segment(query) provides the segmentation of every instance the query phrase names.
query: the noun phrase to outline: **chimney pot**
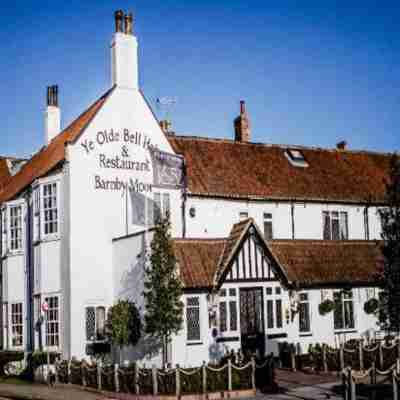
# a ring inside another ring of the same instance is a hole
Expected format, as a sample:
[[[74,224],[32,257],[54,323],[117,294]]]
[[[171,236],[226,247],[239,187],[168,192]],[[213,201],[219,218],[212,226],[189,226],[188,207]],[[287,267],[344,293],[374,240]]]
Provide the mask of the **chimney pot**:
[[[125,15],[125,33],[131,35],[133,32],[133,17],[132,13],[128,13],[130,14]]]
[[[118,32],[123,32],[123,22],[124,14],[122,10],[117,10],[114,15],[115,17],[115,31]]]
[[[346,150],[347,146],[347,142],[344,140],[341,141],[336,144],[337,151],[338,150]]]
[[[251,133],[250,126],[250,122],[247,113],[246,114],[245,101],[241,99],[240,104],[240,115],[234,120],[235,136],[235,141],[242,142],[249,142]]]

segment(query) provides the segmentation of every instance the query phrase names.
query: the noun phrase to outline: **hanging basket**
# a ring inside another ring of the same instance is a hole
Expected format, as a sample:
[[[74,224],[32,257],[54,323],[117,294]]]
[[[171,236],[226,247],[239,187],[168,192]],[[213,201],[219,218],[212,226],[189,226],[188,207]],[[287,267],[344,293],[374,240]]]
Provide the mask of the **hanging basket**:
[[[319,304],[319,307],[318,307],[320,315],[325,315],[329,313],[334,310],[335,304],[332,300],[328,299],[325,300]]]
[[[370,299],[364,303],[364,312],[367,314],[374,314],[378,308],[379,304],[377,299],[373,298]]]

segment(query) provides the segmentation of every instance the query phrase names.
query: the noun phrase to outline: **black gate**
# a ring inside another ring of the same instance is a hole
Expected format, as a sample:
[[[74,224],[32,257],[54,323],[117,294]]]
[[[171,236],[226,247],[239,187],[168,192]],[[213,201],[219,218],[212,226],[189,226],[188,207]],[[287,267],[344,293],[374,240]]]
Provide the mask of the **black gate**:
[[[240,290],[240,316],[241,334],[242,352],[247,353],[256,354],[260,357],[264,356],[265,348],[264,319],[263,318],[263,293],[262,288],[245,288]]]

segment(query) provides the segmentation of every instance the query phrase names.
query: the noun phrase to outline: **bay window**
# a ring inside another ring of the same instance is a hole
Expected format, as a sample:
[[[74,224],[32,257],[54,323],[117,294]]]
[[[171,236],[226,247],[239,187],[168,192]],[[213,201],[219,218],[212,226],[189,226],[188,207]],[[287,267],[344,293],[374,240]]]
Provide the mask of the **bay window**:
[[[56,182],[49,183],[43,184],[42,196],[43,198],[43,232],[44,236],[55,234],[57,234],[59,229],[58,216],[58,186]]]
[[[59,299],[56,295],[51,297],[46,297],[45,301],[48,305],[48,310],[46,313],[46,320],[45,328],[46,337],[45,335],[46,341],[46,347],[59,347]]]
[[[11,306],[11,322],[12,344],[13,347],[19,347],[23,345],[23,303],[12,303]]]

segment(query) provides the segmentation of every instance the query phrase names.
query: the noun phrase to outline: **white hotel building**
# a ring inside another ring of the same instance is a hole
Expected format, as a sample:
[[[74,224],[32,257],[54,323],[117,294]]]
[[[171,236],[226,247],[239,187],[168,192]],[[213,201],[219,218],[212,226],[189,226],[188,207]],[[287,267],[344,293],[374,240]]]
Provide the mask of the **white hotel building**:
[[[233,140],[179,136],[162,129],[138,85],[137,38],[133,35],[131,18],[118,13],[111,47],[112,87],[66,128],[61,128],[57,87],[48,88],[46,116],[46,141],[43,148],[29,160],[0,158],[1,252],[1,348],[31,351],[42,347],[61,352],[64,357],[85,357],[91,342],[101,340],[107,308],[120,298],[132,298],[143,310],[143,250],[151,237],[152,213],[170,209],[176,257],[184,286],[184,322],[181,333],[172,340],[171,362],[183,365],[199,365],[202,361],[216,359],[226,350],[238,348],[277,353],[280,342],[288,341],[305,350],[309,343],[325,342],[333,345],[348,338],[369,335],[377,330],[376,317],[364,313],[364,302],[377,295],[379,270],[382,266],[379,248],[380,223],[377,211],[384,203],[384,180],[388,174],[389,154],[347,150],[343,143],[333,149],[251,143],[249,122],[244,103],[234,125]],[[185,157],[186,189],[161,189],[154,186],[149,146]],[[128,356],[142,359],[154,359],[150,344],[145,339]],[[326,298],[334,299],[341,311],[320,315],[318,305]],[[45,321],[40,323],[44,301],[50,306]]]

